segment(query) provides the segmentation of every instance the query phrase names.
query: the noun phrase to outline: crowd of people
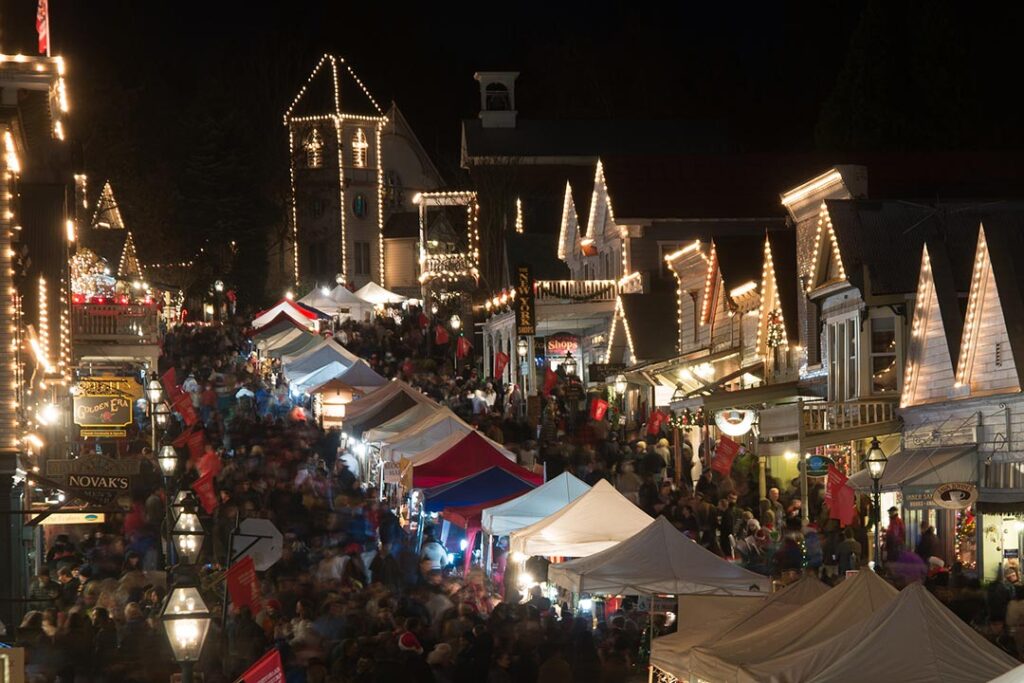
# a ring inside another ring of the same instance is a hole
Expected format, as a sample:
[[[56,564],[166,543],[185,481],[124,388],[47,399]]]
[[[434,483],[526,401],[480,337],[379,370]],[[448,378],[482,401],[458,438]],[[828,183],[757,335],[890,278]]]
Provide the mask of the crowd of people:
[[[230,324],[181,326],[165,334],[160,372],[171,368],[199,414],[206,444],[201,457],[181,456],[186,466],[170,485],[161,476],[153,452],[140,444],[141,474],[134,480],[130,509],[83,534],[56,534],[30,588],[29,612],[7,638],[26,648],[29,683],[87,681],[162,681],[176,668],[158,617],[167,587],[163,538],[169,497],[212,471],[216,483],[217,509],[201,513],[208,535],[198,573],[214,618],[198,667],[208,683],[232,683],[269,648],[279,649],[289,683],[364,683],[402,680],[435,682],[626,681],[639,670],[650,637],[674,628],[664,616],[653,623],[629,599],[596,617],[572,612],[571,603],[534,591],[525,595],[476,569],[461,574],[434,528],[417,538],[375,488],[348,465],[338,430],[322,431],[300,400],[290,394],[279,365],[258,359],[240,321]],[[865,562],[867,509],[845,530],[829,518],[821,490],[810,491],[806,524],[799,489],[773,481],[766,499],[758,496],[756,459],[740,455],[726,478],[706,467],[708,453],[683,448],[679,477],[668,432],[628,439],[568,403],[557,385],[545,401],[539,429],[527,427],[520,389],[493,382],[468,361],[453,366],[453,352],[428,334],[422,312],[415,309],[365,321],[346,321],[334,337],[385,377],[401,377],[516,453],[521,465],[554,476],[568,470],[591,485],[603,478],[652,516],[662,515],[709,550],[784,581],[810,571],[831,582]],[[258,610],[231,604],[221,622],[222,582],[235,524],[250,517],[270,519],[285,536],[281,559],[260,576]],[[1019,588],[984,593],[956,571],[942,581],[934,571],[931,578],[965,620],[977,624],[1024,622],[1024,592]],[[1009,628],[993,636],[1009,649],[1013,636]],[[928,558],[939,551],[930,545],[917,550]],[[894,530],[890,558],[900,553]]]

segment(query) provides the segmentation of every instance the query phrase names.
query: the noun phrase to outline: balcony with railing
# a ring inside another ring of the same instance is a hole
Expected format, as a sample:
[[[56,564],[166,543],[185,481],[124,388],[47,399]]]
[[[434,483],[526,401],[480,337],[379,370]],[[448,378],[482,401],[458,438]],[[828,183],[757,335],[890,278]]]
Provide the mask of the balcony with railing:
[[[613,280],[538,280],[535,285],[537,302],[577,303],[590,302],[614,302],[617,295],[617,282]]]
[[[804,450],[822,445],[871,437],[898,431],[900,424],[896,414],[897,400],[893,399],[875,399],[841,402],[824,401],[798,402],[774,407],[759,411],[759,434],[762,443],[799,439],[799,447]]]
[[[425,256],[422,265],[422,273],[419,278],[421,283],[425,283],[436,278],[475,278],[477,273],[477,262],[472,254],[457,252],[442,254],[429,254]]]
[[[159,322],[157,306],[153,304],[83,303],[74,303],[72,307],[72,328],[73,338],[76,343],[99,344],[157,344],[159,335]]]

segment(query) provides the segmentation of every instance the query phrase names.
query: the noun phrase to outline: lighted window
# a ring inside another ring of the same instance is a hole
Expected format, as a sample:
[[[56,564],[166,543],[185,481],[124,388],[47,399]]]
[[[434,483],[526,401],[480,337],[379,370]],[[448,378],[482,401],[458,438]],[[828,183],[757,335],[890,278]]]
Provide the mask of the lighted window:
[[[323,149],[324,145],[322,137],[318,129],[314,128],[304,143],[304,147],[306,154],[307,168],[321,168],[323,164]]]
[[[368,146],[365,134],[361,127],[355,131],[352,144],[353,154],[353,166],[362,168],[367,166]]]
[[[872,385],[871,389],[873,394],[892,393],[896,391],[898,375],[897,368],[898,359],[897,346],[897,329],[895,317],[886,317],[872,318],[870,322],[871,330],[871,369]]]

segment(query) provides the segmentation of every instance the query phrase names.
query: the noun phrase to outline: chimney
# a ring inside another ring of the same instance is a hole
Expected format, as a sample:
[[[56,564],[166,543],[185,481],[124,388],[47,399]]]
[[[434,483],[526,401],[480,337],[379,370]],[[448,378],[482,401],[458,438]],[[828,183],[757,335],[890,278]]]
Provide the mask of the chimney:
[[[517,112],[515,105],[515,82],[520,72],[503,72],[476,72],[473,77],[480,83],[481,107],[479,117],[484,128],[515,128]]]

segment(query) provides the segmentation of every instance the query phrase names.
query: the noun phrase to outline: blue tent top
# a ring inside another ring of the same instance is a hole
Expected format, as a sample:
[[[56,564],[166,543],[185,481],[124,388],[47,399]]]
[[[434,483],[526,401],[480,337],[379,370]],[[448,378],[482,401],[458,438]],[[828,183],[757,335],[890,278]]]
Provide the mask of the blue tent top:
[[[322,319],[330,320],[333,316],[330,315],[318,309],[303,303],[296,301],[294,304],[299,307],[316,315]]]
[[[475,505],[502,498],[506,498],[535,488],[535,484],[522,479],[504,469],[497,467],[491,467],[459,480],[424,490],[426,512],[438,512],[447,507],[459,507]]]

